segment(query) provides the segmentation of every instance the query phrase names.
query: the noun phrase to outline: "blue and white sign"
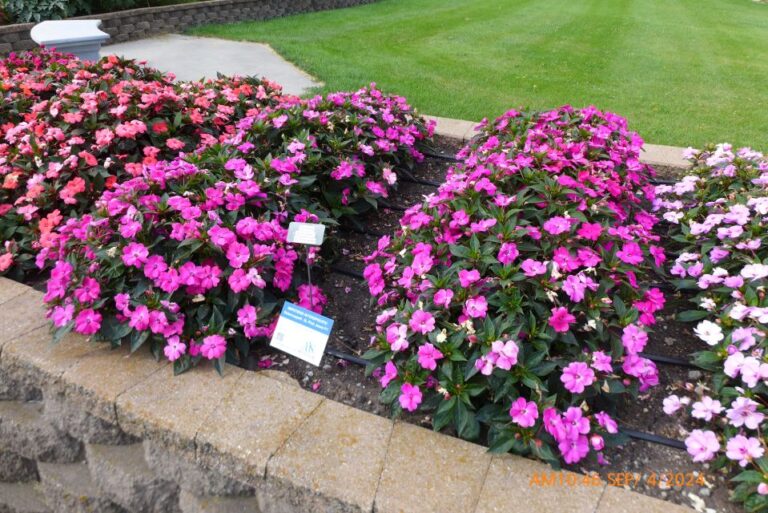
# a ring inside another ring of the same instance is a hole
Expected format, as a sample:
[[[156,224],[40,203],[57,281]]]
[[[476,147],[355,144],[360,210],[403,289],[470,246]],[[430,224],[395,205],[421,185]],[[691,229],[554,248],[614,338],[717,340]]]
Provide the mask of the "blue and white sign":
[[[317,366],[319,366],[333,326],[334,320],[286,301],[283,307],[270,343],[270,346],[283,351]]]

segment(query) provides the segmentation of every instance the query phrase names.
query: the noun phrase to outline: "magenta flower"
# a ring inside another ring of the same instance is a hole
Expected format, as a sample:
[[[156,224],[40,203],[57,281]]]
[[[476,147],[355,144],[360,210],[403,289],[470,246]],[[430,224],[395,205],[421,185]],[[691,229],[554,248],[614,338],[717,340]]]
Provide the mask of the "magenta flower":
[[[705,462],[711,460],[720,449],[720,444],[714,432],[694,429],[686,439],[685,443],[688,453],[691,455],[694,462]]]
[[[122,260],[125,265],[140,268],[145,261],[146,263],[149,252],[147,248],[142,243],[130,243],[123,249],[122,256]]]
[[[577,462],[584,458],[589,452],[589,444],[587,436],[580,435],[573,439],[566,439],[559,442],[558,447],[562,455],[565,462],[569,464],[572,464]]]
[[[55,327],[59,328],[64,326],[69,323],[72,319],[74,314],[75,308],[73,304],[68,304],[64,306],[55,306],[52,310],[49,317],[50,317]]]
[[[433,300],[436,305],[448,308],[454,295],[453,291],[449,289],[438,289],[435,293]]]
[[[392,380],[396,378],[398,374],[396,367],[392,361],[388,361],[385,365],[384,375],[380,379],[380,383],[382,388],[386,388]]]
[[[435,320],[431,313],[419,309],[419,310],[414,311],[409,322],[410,328],[415,332],[423,334],[426,334],[432,331],[435,327]]]
[[[470,270],[460,270],[458,274],[460,283],[463,288],[466,288],[476,282],[480,279],[480,273],[475,269]]]
[[[99,331],[101,324],[102,318],[101,314],[91,309],[87,309],[80,312],[75,319],[75,326],[74,328],[76,332],[85,335],[90,335]]]
[[[407,339],[407,326],[399,323],[393,323],[386,328],[386,339],[393,351],[403,351],[409,347],[409,343]]]
[[[523,261],[521,265],[521,268],[526,276],[531,277],[547,273],[547,266],[545,263],[534,260],[529,258]]]
[[[475,296],[468,299],[465,303],[465,308],[467,315],[473,318],[485,318],[487,311],[487,302],[485,298],[481,296]]]
[[[399,402],[402,408],[411,412],[416,410],[422,401],[422,393],[418,387],[409,383],[403,383],[401,387],[401,394],[399,397]]]
[[[534,401],[528,401],[524,398],[520,397],[512,403],[509,413],[512,421],[525,428],[534,426],[539,414],[537,406]]]
[[[595,241],[599,239],[602,232],[602,226],[598,223],[585,223],[587,222],[581,224],[580,228],[576,232],[579,237],[588,240]]]
[[[232,242],[229,246],[226,252],[226,256],[231,266],[235,268],[241,268],[246,263],[247,263],[250,257],[250,252],[247,245],[237,242]]]
[[[225,354],[226,348],[226,341],[224,337],[220,335],[211,335],[204,338],[202,345],[200,348],[200,352],[206,359],[212,360],[220,358]]]
[[[628,242],[623,245],[621,250],[616,253],[616,256],[625,263],[632,265],[640,264],[643,260],[643,255],[642,250],[636,242]]]
[[[553,235],[558,235],[565,232],[569,231],[571,225],[569,219],[561,216],[554,216],[545,222],[543,226],[544,230]]]
[[[648,340],[648,336],[646,332],[633,324],[628,324],[623,330],[622,343],[628,354],[637,354],[643,350]]]
[[[596,351],[591,355],[593,356],[592,365],[591,363],[592,368],[598,371],[609,373],[613,370],[611,362],[612,362],[611,357],[602,351]]]
[[[149,328],[150,320],[150,316],[149,309],[144,305],[138,305],[135,309],[129,316],[129,325],[138,331],[142,331]]]
[[[597,412],[595,415],[596,420],[597,420],[599,425],[606,430],[609,434],[614,434],[618,433],[618,425],[616,421],[610,417],[608,413],[602,412]]]
[[[164,348],[164,353],[166,357],[169,361],[174,361],[181,357],[186,351],[186,345],[180,341],[179,336],[173,336],[168,339],[168,343]]]
[[[556,307],[551,310],[551,316],[548,322],[550,326],[552,326],[556,332],[561,333],[569,332],[570,325],[576,321],[576,318],[564,307]]]
[[[497,256],[497,259],[504,265],[509,265],[519,256],[519,252],[516,244],[512,243],[503,243],[501,246]]]
[[[427,343],[419,347],[418,354],[418,362],[421,367],[428,370],[435,370],[437,365],[437,360],[441,359],[445,356],[441,352],[430,343]]]
[[[582,393],[586,387],[592,385],[596,380],[594,372],[585,362],[572,362],[564,369],[561,376],[561,380],[567,390],[575,394]]]

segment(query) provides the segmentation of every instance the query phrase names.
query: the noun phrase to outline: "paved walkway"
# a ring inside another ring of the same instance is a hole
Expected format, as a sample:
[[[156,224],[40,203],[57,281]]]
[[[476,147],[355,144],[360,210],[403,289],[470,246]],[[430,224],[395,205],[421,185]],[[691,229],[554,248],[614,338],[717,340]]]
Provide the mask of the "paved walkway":
[[[174,73],[179,80],[197,80],[201,78],[216,78],[217,72],[227,75],[249,75],[262,76],[282,85],[285,92],[299,95],[320,84],[309,75],[284,59],[265,44],[231,41],[220,39],[196,37],[174,34],[105,46],[101,49],[101,55],[115,54],[139,60],[146,60],[148,65],[164,71]]]

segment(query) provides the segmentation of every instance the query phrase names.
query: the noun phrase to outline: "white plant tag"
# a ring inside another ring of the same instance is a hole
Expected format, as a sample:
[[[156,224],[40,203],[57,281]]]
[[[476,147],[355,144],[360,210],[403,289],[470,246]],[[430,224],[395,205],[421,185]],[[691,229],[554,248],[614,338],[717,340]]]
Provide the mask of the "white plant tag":
[[[314,365],[319,366],[333,326],[334,320],[286,301],[283,307],[270,343],[270,346],[283,351]]]
[[[326,225],[313,223],[291,222],[288,229],[287,242],[292,243],[318,246],[322,245]]]

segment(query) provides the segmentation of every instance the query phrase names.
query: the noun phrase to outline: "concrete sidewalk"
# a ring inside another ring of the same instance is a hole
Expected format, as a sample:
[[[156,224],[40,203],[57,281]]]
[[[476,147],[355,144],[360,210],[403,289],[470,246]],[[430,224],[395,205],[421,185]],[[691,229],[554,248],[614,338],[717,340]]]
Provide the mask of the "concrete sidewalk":
[[[300,95],[321,84],[306,73],[284,59],[265,44],[232,41],[220,39],[195,37],[176,34],[168,34],[163,36],[124,43],[104,46],[100,52],[102,56],[114,54],[147,62],[147,64],[162,71],[174,73],[179,80],[197,80],[203,78],[215,78],[217,74],[265,77],[282,85],[286,93]]]

